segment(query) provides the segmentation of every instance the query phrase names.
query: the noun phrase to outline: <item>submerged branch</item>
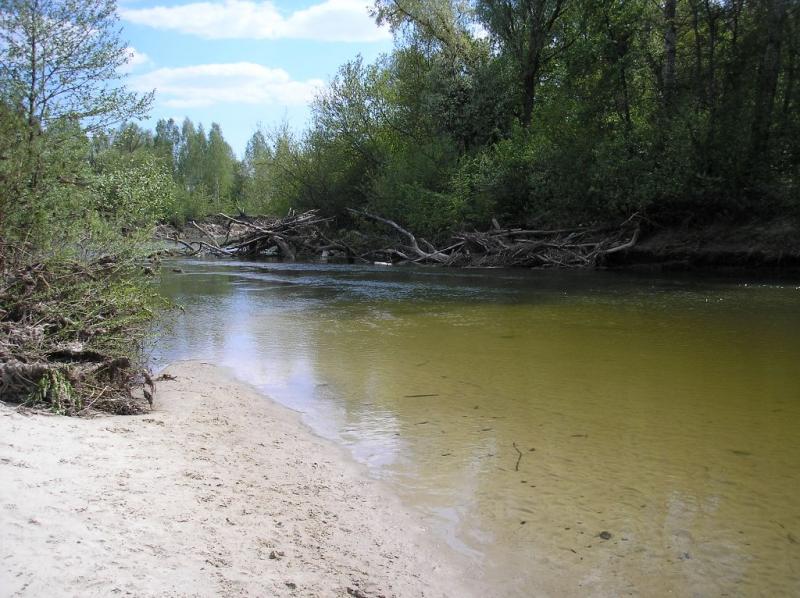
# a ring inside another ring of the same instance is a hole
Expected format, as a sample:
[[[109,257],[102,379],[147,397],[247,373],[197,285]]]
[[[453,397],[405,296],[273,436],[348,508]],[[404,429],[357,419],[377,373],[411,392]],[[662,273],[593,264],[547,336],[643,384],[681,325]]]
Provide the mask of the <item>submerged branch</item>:
[[[518,456],[515,465],[515,471],[519,471],[519,467],[523,454],[519,449],[516,444],[517,443],[513,442],[512,445],[518,454]]]

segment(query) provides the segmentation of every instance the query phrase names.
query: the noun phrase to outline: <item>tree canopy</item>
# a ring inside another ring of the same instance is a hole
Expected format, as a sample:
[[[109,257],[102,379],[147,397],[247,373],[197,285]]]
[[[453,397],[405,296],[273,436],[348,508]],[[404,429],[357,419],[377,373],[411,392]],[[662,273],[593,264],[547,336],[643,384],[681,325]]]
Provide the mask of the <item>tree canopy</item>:
[[[0,104],[13,125],[4,131],[5,158],[11,152],[15,156],[9,163],[0,165],[3,188],[0,209],[0,226],[12,215],[16,227],[28,228],[54,218],[62,218],[82,203],[89,187],[86,154],[89,134],[102,133],[108,126],[145,115],[152,101],[152,94],[139,95],[127,90],[123,84],[120,68],[130,60],[130,52],[119,36],[115,2],[111,0],[0,0]]]
[[[358,55],[346,63],[312,102],[312,120],[304,132],[283,126],[255,131],[239,161],[218,125],[160,120],[152,134],[133,124],[113,130],[107,125],[139,116],[152,98],[126,92],[117,73],[128,56],[116,28],[112,1],[2,0],[2,97],[8,131],[0,142],[2,184],[12,186],[22,206],[43,179],[62,185],[90,180],[85,151],[106,193],[110,169],[142,168],[157,178],[164,195],[152,213],[179,221],[222,210],[282,214],[291,209],[319,208],[328,215],[347,217],[347,208],[369,208],[433,237],[464,227],[484,226],[494,218],[508,225],[563,224],[621,220],[636,212],[667,223],[727,218],[744,220],[798,213],[800,161],[800,8],[789,0],[391,0],[376,0],[372,14],[395,32],[395,48],[369,65]],[[26,155],[8,150],[22,145]]]
[[[610,220],[641,212],[668,222],[724,217],[738,219],[797,213],[800,158],[800,93],[797,82],[800,65],[800,7],[785,0],[502,0],[378,0],[373,8],[376,18],[392,26],[396,41],[394,51],[368,66],[359,57],[346,64],[313,104],[313,123],[299,139],[280,138],[286,151],[268,155],[274,174],[272,197],[282,197],[281,205],[315,206],[340,214],[343,206],[369,207],[428,232],[487,222],[493,217],[515,224]]]

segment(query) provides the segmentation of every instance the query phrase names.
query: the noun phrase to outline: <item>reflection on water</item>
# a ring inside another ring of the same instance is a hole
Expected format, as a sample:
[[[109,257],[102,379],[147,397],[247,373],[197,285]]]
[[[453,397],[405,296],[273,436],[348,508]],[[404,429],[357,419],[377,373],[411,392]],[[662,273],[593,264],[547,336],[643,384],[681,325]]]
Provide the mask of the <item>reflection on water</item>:
[[[441,270],[198,261],[182,263],[185,274],[164,274],[162,289],[186,308],[175,324],[162,334],[154,350],[155,363],[200,356],[228,366],[279,401],[298,410],[315,430],[348,446],[373,474],[389,482],[450,544],[474,562],[473,573],[502,595],[800,595],[800,290],[794,285],[633,277],[619,274]]]

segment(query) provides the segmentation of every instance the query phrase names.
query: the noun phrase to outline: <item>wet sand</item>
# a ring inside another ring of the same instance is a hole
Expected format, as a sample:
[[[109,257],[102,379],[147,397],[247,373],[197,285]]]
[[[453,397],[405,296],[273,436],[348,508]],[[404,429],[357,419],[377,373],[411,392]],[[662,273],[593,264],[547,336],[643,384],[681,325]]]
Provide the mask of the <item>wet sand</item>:
[[[23,413],[0,403],[0,595],[5,596],[349,596],[480,596],[478,589],[461,585],[463,571],[457,556],[430,536],[419,520],[336,446],[311,434],[295,413],[264,398],[257,391],[233,379],[226,370],[201,362],[180,362],[165,370],[177,379],[160,383],[154,411],[144,416],[79,419]]]

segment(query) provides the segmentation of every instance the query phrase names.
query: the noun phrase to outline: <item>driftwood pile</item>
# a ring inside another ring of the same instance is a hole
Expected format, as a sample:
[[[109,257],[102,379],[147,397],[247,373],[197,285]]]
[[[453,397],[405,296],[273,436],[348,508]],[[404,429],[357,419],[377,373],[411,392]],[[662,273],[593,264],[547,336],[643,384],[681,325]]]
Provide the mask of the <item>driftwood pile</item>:
[[[146,371],[133,365],[129,357],[115,347],[129,347],[134,323],[141,315],[138,299],[130,302],[98,292],[99,287],[107,288],[125,267],[109,256],[89,262],[36,262],[21,251],[0,247],[0,400],[46,409],[63,414],[78,415],[97,410],[123,414],[137,413],[147,410],[153,403],[154,385]]]
[[[174,235],[173,240],[184,248],[187,255],[208,254],[245,258],[252,258],[278,255],[292,261],[299,256],[318,255],[324,252],[339,251],[346,255],[350,255],[351,251],[345,244],[328,239],[324,231],[324,225],[333,219],[320,217],[315,209],[299,214],[290,213],[287,217],[279,219],[271,218],[239,219],[223,214],[218,214],[217,219],[223,221],[225,225],[192,222],[188,225],[200,233],[200,238],[189,239]]]
[[[433,263],[450,266],[494,267],[507,266],[578,268],[587,268],[599,266],[605,256],[634,247],[641,231],[640,220],[635,215],[616,228],[581,228],[550,230],[534,230],[517,228],[503,229],[495,219],[492,229],[486,232],[463,232],[456,235],[446,247],[438,249],[424,239],[418,239],[410,232],[393,221],[368,213],[351,210],[352,213],[384,224],[396,230],[407,241],[402,247],[383,250],[387,255],[398,257],[405,261],[420,263]]]
[[[217,215],[218,223],[190,223],[191,229],[201,234],[193,239],[175,235],[173,239],[187,255],[208,254],[246,258],[276,256],[291,260],[301,257],[337,257],[369,263],[413,263],[468,267],[493,267],[510,266],[525,267],[592,268],[603,264],[606,256],[629,249],[637,243],[641,229],[641,219],[635,215],[616,227],[583,227],[553,230],[543,229],[502,228],[495,219],[489,231],[465,231],[457,234],[439,248],[391,220],[365,211],[348,209],[353,219],[378,223],[392,235],[369,235],[352,231],[346,235],[331,233],[332,218],[323,218],[314,210],[280,219],[238,219],[222,214]]]

